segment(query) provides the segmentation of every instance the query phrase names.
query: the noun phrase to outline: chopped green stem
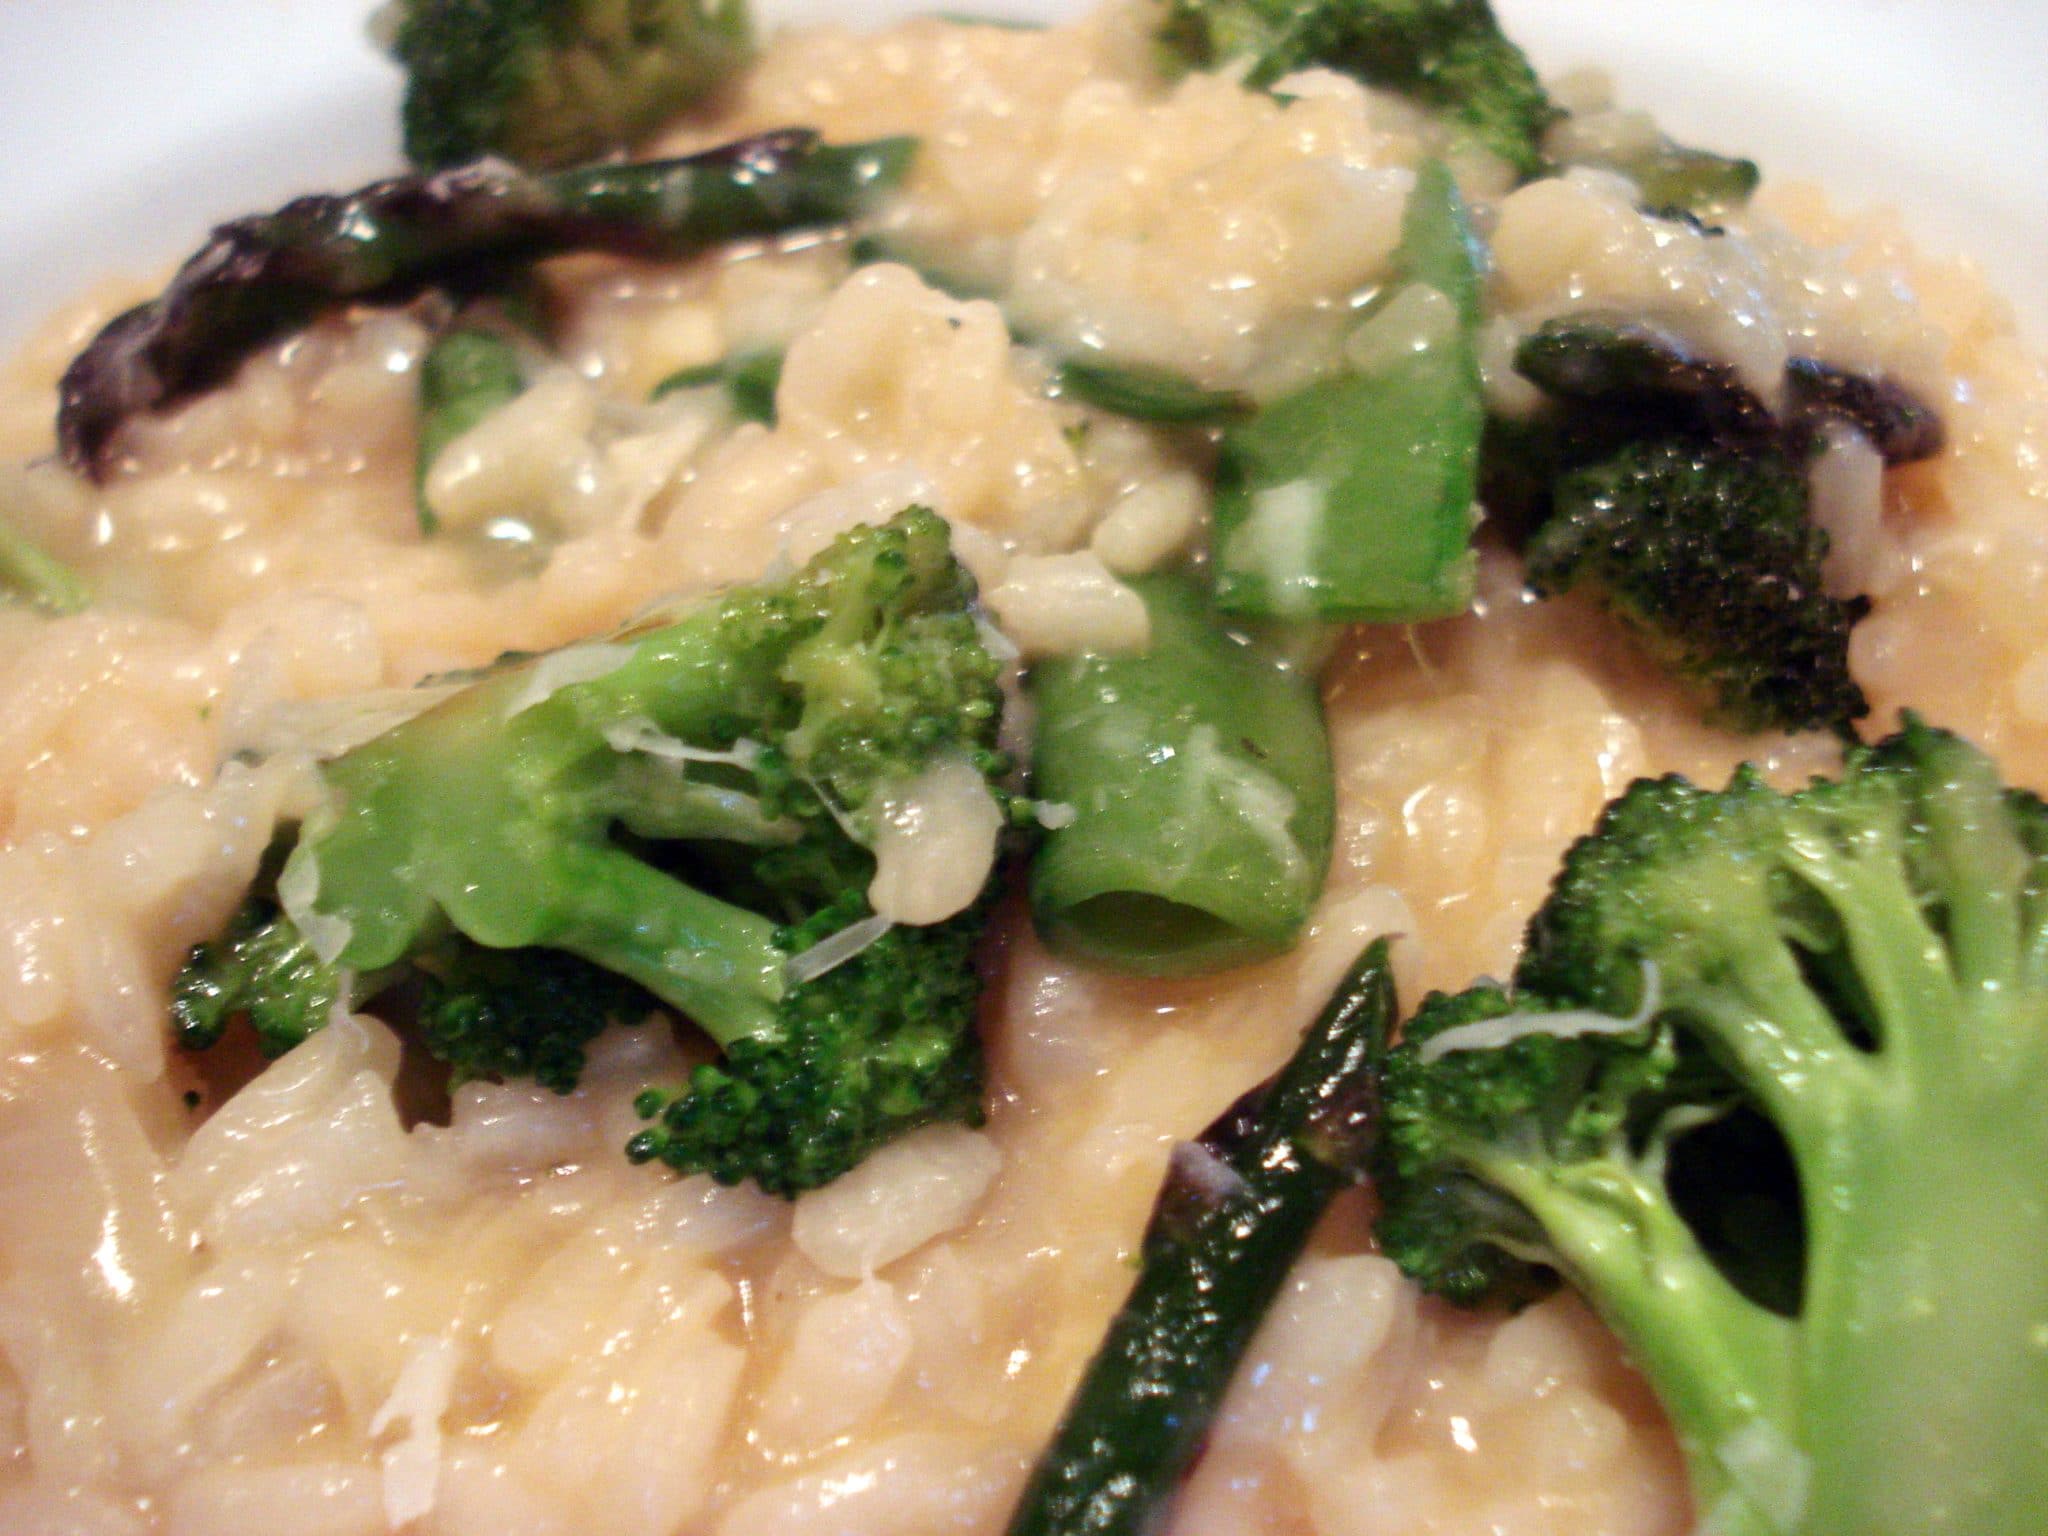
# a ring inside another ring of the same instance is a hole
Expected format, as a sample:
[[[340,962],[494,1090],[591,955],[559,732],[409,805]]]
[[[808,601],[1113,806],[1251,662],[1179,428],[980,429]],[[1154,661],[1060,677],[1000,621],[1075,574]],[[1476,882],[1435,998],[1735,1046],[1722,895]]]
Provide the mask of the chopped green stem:
[[[464,326],[437,339],[420,362],[418,401],[419,422],[415,475],[416,513],[422,533],[434,533],[439,522],[426,497],[426,484],[433,466],[447,446],[524,392],[525,382],[517,345],[496,331]]]
[[[1141,655],[1091,656],[1043,662],[1031,675],[1037,714],[1033,779],[1040,799],[1073,807],[1073,824],[1051,832],[1031,866],[1031,900],[1039,931],[1056,950],[1140,974],[1194,974],[1278,953],[1296,942],[1322,884],[1331,846],[1334,790],[1319,697],[1312,682],[1217,625],[1196,583],[1182,574],[1137,580],[1152,622],[1151,647]]]
[[[1811,1252],[1800,1355],[1807,1444],[1821,1446],[1803,1536],[2003,1536],[2048,1529],[2048,1264],[2048,1202],[2035,1195],[2048,1162],[2048,1126],[2034,1081],[2018,1079],[1942,1091],[1902,1066],[1887,1092],[1861,1104],[1839,1155],[1823,1170],[1807,1200]]]
[[[657,384],[650,397],[657,400],[678,391],[723,386],[734,411],[740,419],[773,426],[776,419],[775,399],[786,355],[780,349],[768,348],[735,354],[717,362],[678,370]]]
[[[569,951],[632,980],[688,1016],[723,1046],[741,1037],[765,1037],[775,1033],[777,1003],[785,992],[784,966],[788,953],[776,943],[777,926],[762,916],[701,893],[622,851],[600,848],[564,850],[555,863],[560,885],[548,926],[533,942]]]
[[[1619,1159],[1544,1170],[1480,1151],[1470,1166],[1522,1202],[1542,1224],[1568,1280],[1596,1304],[1636,1364],[1651,1380],[1681,1434],[1696,1508],[1718,1512],[1717,1536],[1779,1536],[1781,1528],[1730,1475],[1723,1448],[1755,1437],[1770,1445],[1791,1447],[1796,1429],[1796,1324],[1749,1302],[1716,1269],[1662,1190]]]
[[[1826,899],[1842,926],[1849,969],[1856,979],[1861,1022],[1869,1027],[1873,1045],[1921,1070],[1939,1071],[1939,1061],[1953,1051],[1952,1039],[1928,1036],[1926,1021],[1943,1019],[1953,1012],[1956,986],[1939,937],[1926,925],[1921,906],[1896,860],[1878,852],[1862,859],[1817,840],[1794,840],[1787,857],[1790,868]]]
[[[91,603],[90,590],[76,573],[25,536],[6,521],[0,518],[0,590],[50,616],[61,616],[81,611]]]
[[[1420,172],[1406,214],[1400,263],[1403,285],[1372,325],[1400,326],[1403,333],[1375,351],[1364,368],[1321,379],[1271,404],[1226,434],[1219,463],[1213,548],[1217,604],[1232,615],[1350,621],[1407,621],[1455,615],[1470,601],[1474,566],[1470,547],[1484,416],[1476,349],[1477,267],[1463,205],[1447,167],[1431,161]]]
[[[1166,425],[1191,426],[1220,425],[1249,414],[1254,407],[1249,397],[1238,391],[1210,389],[1172,370],[1141,365],[1122,365],[1106,361],[1074,359],[1062,364],[1058,376],[1062,392],[1090,406],[1137,421]]]
[[[1159,1529],[1166,1507],[1198,1454],[1218,1405],[1248,1345],[1331,1197],[1356,1178],[1378,1124],[1371,1063],[1391,1026],[1395,1008],[1385,940],[1373,943],[1353,968],[1249,1116],[1228,1115],[1200,1142],[1177,1151],[1144,1238],[1140,1276],[1073,1398],[1008,1527],[1009,1536],[1134,1536]]]

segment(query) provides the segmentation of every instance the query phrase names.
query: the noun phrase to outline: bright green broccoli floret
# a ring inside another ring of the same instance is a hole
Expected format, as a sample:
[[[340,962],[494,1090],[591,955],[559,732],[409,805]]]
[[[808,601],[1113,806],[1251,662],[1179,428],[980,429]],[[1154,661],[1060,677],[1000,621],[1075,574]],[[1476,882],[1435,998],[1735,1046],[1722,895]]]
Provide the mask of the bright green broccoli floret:
[[[190,1050],[206,1049],[217,1043],[232,1021],[246,1020],[266,1056],[282,1055],[325,1026],[344,993],[344,978],[320,957],[270,901],[252,899],[236,914],[224,934],[195,948],[175,983],[171,1003],[172,1022],[180,1046]]]
[[[416,165],[430,170],[496,154],[533,168],[589,161],[635,142],[708,93],[746,61],[751,49],[751,29],[745,0],[400,0],[394,51],[410,77],[403,107],[406,152]]]
[[[1980,751],[1912,719],[1896,737],[1852,753],[1842,777],[1783,795],[1746,769],[1718,793],[1675,778],[1637,783],[1574,849],[1532,926],[1514,985],[1429,998],[1383,1065],[1384,1133],[1377,1166],[1385,1251],[1427,1287],[1462,1302],[1526,1295],[1546,1268],[1564,1276],[1615,1329],[1672,1416],[1688,1458],[1702,1528],[1734,1536],[1997,1536],[2048,1528],[2048,1089],[2048,806],[2005,787]]]
[[[1849,632],[1868,607],[1867,600],[1831,597],[1821,579],[1828,537],[1809,517],[1805,479],[1794,463],[1775,451],[1744,451],[1689,436],[1631,443],[1610,458],[1565,475],[1553,488],[1553,511],[1525,547],[1529,584],[1544,595],[1586,588],[1641,635],[1665,664],[1711,691],[1721,717],[1741,730],[1843,728],[1869,708],[1848,667]]]
[[[1169,0],[1159,38],[1170,68],[1209,68],[1249,60],[1248,84],[1266,87],[1294,71],[1321,65],[1410,96],[1427,107],[1446,112],[1480,146],[1503,158],[1525,177],[1542,170],[1541,134],[1558,115],[1524,54],[1503,34],[1487,0]]]
[[[533,1073],[556,1088],[573,1082],[583,1044],[609,1019],[639,1017],[650,996],[697,1023],[724,1052],[680,1098],[653,1092],[645,1107],[661,1121],[635,1142],[634,1155],[790,1194],[832,1178],[891,1135],[931,1120],[979,1115],[973,950],[982,905],[931,927],[896,927],[827,968],[822,942],[881,931],[867,904],[881,822],[906,789],[934,774],[983,786],[1001,819],[998,666],[982,640],[969,579],[935,514],[916,508],[884,526],[851,530],[795,575],[734,590],[618,637],[502,668],[417,718],[323,766],[328,800],[303,826],[275,884],[289,923],[253,922],[261,944],[201,946],[180,983],[181,996],[233,995],[202,1020],[290,1005],[303,1021],[308,979],[272,954],[372,978],[423,975],[423,1043],[467,1074]],[[279,1000],[266,990],[274,974],[292,985]]]

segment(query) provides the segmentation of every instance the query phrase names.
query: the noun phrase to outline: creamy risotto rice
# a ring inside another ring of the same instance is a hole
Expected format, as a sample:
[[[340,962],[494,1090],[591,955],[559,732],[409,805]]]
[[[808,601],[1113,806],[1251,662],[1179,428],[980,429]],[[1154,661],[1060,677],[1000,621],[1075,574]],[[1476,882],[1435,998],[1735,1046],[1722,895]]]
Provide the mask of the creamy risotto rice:
[[[442,459],[429,494],[455,531],[539,507],[557,540],[546,557],[417,533],[412,504],[412,377],[428,336],[404,311],[337,316],[256,356],[229,386],[131,431],[117,474],[94,488],[47,460],[55,377],[86,335],[144,284],[94,294],[50,323],[4,377],[0,496],[21,526],[87,574],[102,601],[58,621],[0,609],[0,1527],[79,1536],[596,1536],[994,1533],[1117,1301],[1168,1153],[1270,1070],[1363,940],[1393,931],[1403,996],[1505,972],[1562,849],[1632,777],[1672,769],[1717,782],[1745,756],[1788,782],[1835,763],[1829,740],[1719,734],[1587,604],[1526,598],[1514,558],[1484,544],[1475,612],[1421,629],[1354,629],[1326,676],[1339,783],[1337,862],[1307,942],[1285,959],[1195,982],[1119,980],[1053,960],[1006,910],[987,1025],[993,1107],[985,1129],[927,1128],[794,1204],[626,1164],[634,1090],[685,1071],[688,1032],[613,1031],[575,1094],[473,1082],[425,1119],[394,1033],[370,1016],[345,1017],[279,1061],[175,1053],[164,1025],[170,977],[241,899],[274,828],[305,806],[308,754],[351,716],[334,701],[606,631],[656,598],[746,578],[916,500],[944,513],[998,620],[1028,655],[1143,645],[1145,613],[1119,579],[1174,560],[1202,537],[1205,482],[1175,442],[1050,394],[1043,354],[1014,344],[1003,315],[825,241],[671,268],[566,260],[550,276],[570,318],[561,365]],[[1319,315],[1384,276],[1416,165],[1439,132],[1401,101],[1319,73],[1282,99],[1210,75],[1160,83],[1137,11],[1117,8],[1045,34],[914,21],[873,35],[828,28],[777,38],[718,121],[694,123],[671,150],[797,121],[840,139],[915,132],[927,146],[890,218],[894,236],[962,252],[1042,338],[1089,341],[1218,387],[1283,388]],[[2013,782],[2048,788],[2048,382],[1967,266],[1923,260],[1887,219],[1839,213],[1814,191],[1770,185],[1721,240],[1646,218],[1624,183],[1587,169],[1523,186],[1478,158],[1458,167],[1491,252],[1488,388],[1514,409],[1513,340],[1568,307],[1654,308],[1694,346],[1770,391],[1789,351],[1904,380],[1945,415],[1950,451],[1890,474],[1858,440],[1839,442],[1815,471],[1839,578],[1875,598],[1851,655],[1880,729],[1911,703],[1992,750]],[[1678,1454],[1647,1392],[1580,1304],[1562,1296],[1506,1320],[1425,1302],[1371,1247],[1365,1194],[1342,1198],[1264,1328],[1172,1528],[1178,1536],[1676,1536],[1691,1525]],[[775,426],[732,425],[696,393],[644,403],[664,375],[763,343],[788,346]]]

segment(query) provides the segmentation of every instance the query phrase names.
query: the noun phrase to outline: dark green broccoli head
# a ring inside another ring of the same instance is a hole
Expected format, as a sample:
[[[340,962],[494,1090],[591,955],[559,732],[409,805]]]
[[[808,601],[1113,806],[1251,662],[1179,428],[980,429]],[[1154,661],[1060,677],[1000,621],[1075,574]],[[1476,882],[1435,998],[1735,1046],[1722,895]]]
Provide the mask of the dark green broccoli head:
[[[646,991],[576,956],[547,949],[492,950],[457,940],[442,945],[418,960],[420,985],[415,1022],[418,1039],[433,1056],[452,1067],[453,1082],[529,1078],[561,1095],[573,1091],[581,1077],[588,1045],[611,1023],[638,1024],[659,1006]]]
[[[649,1092],[638,1105],[652,1124],[628,1145],[635,1161],[658,1160],[683,1173],[706,1172],[725,1184],[752,1178],[771,1193],[793,1195],[835,1179],[887,1140],[919,1126],[940,1121],[981,1122],[982,1053],[974,1024],[980,988],[973,955],[986,918],[979,909],[932,927],[892,927],[850,959],[787,992],[774,1029],[730,1043],[718,1061],[700,1066],[679,1093]],[[845,902],[821,912],[783,937],[794,955],[866,917],[864,903]]]
[[[1796,466],[1775,453],[1747,453],[1700,439],[1684,437],[1631,443],[1607,460],[1572,471],[1554,485],[1552,513],[1527,543],[1529,583],[1542,594],[1587,588],[1634,629],[1669,667],[1706,688],[1723,718],[1740,729],[1841,729],[1869,708],[1848,667],[1848,635],[1868,601],[1831,597],[1821,581],[1828,536],[1808,518],[1805,479]]]
[[[1158,37],[1169,69],[1212,68],[1249,60],[1248,84],[1265,87],[1294,71],[1317,65],[1352,74],[1366,83],[1407,94],[1425,106],[1447,113],[1477,145],[1501,157],[1526,177],[1542,170],[1541,135],[1557,115],[1526,57],[1501,31],[1488,0],[1169,0]]]
[[[409,76],[403,111],[406,154],[424,170],[456,165],[492,153],[534,168],[590,161],[635,143],[728,78],[750,55],[751,30],[745,0],[401,0],[394,50]]]

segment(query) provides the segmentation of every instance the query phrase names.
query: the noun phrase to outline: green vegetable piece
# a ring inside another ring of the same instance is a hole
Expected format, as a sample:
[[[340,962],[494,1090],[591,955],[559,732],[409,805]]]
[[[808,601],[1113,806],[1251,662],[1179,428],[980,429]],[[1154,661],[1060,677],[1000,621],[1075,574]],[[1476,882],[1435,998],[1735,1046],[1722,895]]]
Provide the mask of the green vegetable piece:
[[[1543,595],[1586,588],[1634,630],[1665,665],[1709,691],[1719,716],[1738,730],[1842,730],[1869,708],[1848,667],[1848,640],[1868,601],[1832,598],[1821,581],[1828,536],[1809,519],[1805,477],[1793,463],[1772,452],[1747,453],[1703,441],[1679,438],[1632,444],[1605,461],[1567,474],[1554,486],[1554,511],[1526,545],[1528,580]]]
[[[1375,1169],[1382,1249],[1422,1284],[1459,1302],[1524,1298],[1552,1271],[1581,1292],[1619,1335],[1678,1429],[1702,1526],[1739,1536],[2005,1536],[2048,1522],[2048,1021],[2048,805],[2001,784],[1994,764],[1969,744],[1910,717],[1898,735],[1850,753],[1841,775],[1786,795],[1747,768],[1720,792],[1675,777],[1636,783],[1567,856],[1555,888],[1532,922],[1514,985],[1428,998],[1382,1066],[1383,1128]],[[1770,1153],[1703,1163],[1687,1149],[1732,1123],[1772,1141]]]
[[[547,949],[491,949],[457,940],[443,944],[420,960],[421,992],[415,1026],[429,1053],[451,1066],[453,1084],[479,1079],[529,1078],[559,1094],[571,1093],[581,1079],[588,1045],[612,1022],[638,1024],[658,1006],[648,992],[574,955]]]
[[[63,616],[81,611],[91,604],[91,591],[79,575],[12,526],[4,517],[0,517],[0,594],[11,600],[22,602],[49,616]]]
[[[1178,1146],[1145,1235],[1140,1272],[1007,1527],[1009,1536],[1134,1536],[1158,1530],[1180,1482],[1198,1455],[1219,1403],[1247,1346],[1332,1197],[1356,1179],[1378,1125],[1373,1063],[1393,1022],[1396,1004],[1383,939],[1360,957],[1279,1075],[1254,1099],[1225,1117],[1198,1142]]]
[[[1217,626],[1195,581],[1184,575],[1158,575],[1136,581],[1151,616],[1151,646],[1143,655],[1083,657],[1042,662],[1031,674],[1037,714],[1033,785],[1042,800],[1073,807],[1076,820],[1048,835],[1032,866],[1029,891],[1039,932],[1055,950],[1120,970],[1151,975],[1188,975],[1221,969],[1282,952],[1297,941],[1325,877],[1332,839],[1333,771],[1314,682]]]
[[[986,919],[987,895],[947,921],[862,935],[878,862],[872,846],[897,793],[929,772],[975,773],[1001,813],[1000,684],[973,606],[974,589],[935,513],[914,508],[885,526],[852,529],[801,571],[709,598],[613,639],[490,668],[471,686],[320,768],[327,797],[302,826],[275,882],[276,908],[256,904],[222,940],[195,950],[178,985],[188,1043],[204,1047],[238,1014],[290,1045],[323,1022],[343,972],[376,979],[361,996],[415,981],[423,1042],[465,1074],[529,1073],[556,1089],[574,1082],[585,1043],[606,1021],[639,1018],[656,1000],[699,1024],[723,1052],[676,1093],[650,1085],[630,1156],[790,1195],[835,1177],[894,1135],[931,1121],[980,1119],[974,947]]]
[[[1946,445],[1945,427],[1939,414],[1906,387],[1889,378],[1854,374],[1811,359],[1793,358],[1787,368],[1788,404],[1794,420],[1805,425],[1823,417],[1847,421],[1876,447],[1889,467],[1937,456]]]
[[[1163,57],[1170,70],[1207,69],[1248,62],[1247,83],[1264,88],[1296,70],[1319,65],[1352,75],[1372,85],[1401,92],[1427,107],[1445,112],[1472,142],[1504,159],[1526,178],[1543,170],[1542,134],[1558,115],[1524,54],[1504,36],[1487,0],[1167,0],[1159,37]]]
[[[578,163],[630,147],[733,76],[752,52],[751,28],[745,0],[399,0],[393,51],[408,74],[403,116],[406,155],[422,169],[439,169],[492,154],[535,168]]]
[[[324,1027],[345,995],[344,978],[321,959],[271,902],[256,900],[244,905],[221,936],[195,947],[173,987],[170,1009],[173,1030],[181,1047],[190,1051],[211,1048],[235,1020],[244,1020],[253,1030],[265,1056],[281,1055]]]
[[[1711,218],[1741,209],[1758,187],[1762,175],[1754,160],[1728,157],[1678,144],[1660,136],[1654,147],[1627,157],[1592,159],[1584,162],[1616,171],[1634,182],[1645,206],[1654,210]]]
[[[1471,542],[1484,411],[1475,341],[1478,318],[1478,271],[1463,207],[1447,168],[1433,161],[1420,170],[1404,226],[1399,269],[1421,329],[1367,373],[1348,372],[1313,382],[1226,432],[1218,471],[1213,546],[1217,605],[1234,615],[1355,621],[1413,621],[1461,613],[1470,602],[1474,570]]]
[[[1642,435],[1683,423],[1726,443],[1770,445],[1779,430],[1777,421],[1731,366],[1704,360],[1678,338],[1653,325],[1625,317],[1584,313],[1555,317],[1521,340],[1514,357],[1515,370],[1550,394],[1564,400],[1629,414],[1629,426]]]
[[[755,137],[684,159],[588,167],[536,177],[490,161],[454,170],[381,182],[346,195],[304,197],[276,212],[224,224],[159,297],[116,317],[73,362],[61,382],[57,438],[66,461],[82,473],[101,476],[109,443],[128,417],[164,409],[223,380],[254,349],[350,302],[395,303],[441,283],[472,286],[538,259],[579,250],[650,258],[682,258],[733,240],[846,222],[902,177],[916,148],[907,138],[828,147],[806,130],[789,130]]]
[[[1098,409],[1138,421],[1166,425],[1191,426],[1221,425],[1249,414],[1254,407],[1249,397],[1238,391],[1209,389],[1169,369],[1086,360],[1069,360],[1060,367],[1058,377],[1061,392]]]
[[[775,396],[779,386],[785,354],[776,348],[739,354],[717,362],[680,370],[658,383],[651,396],[657,400],[681,390],[723,386],[735,413],[740,419],[773,426],[776,420]]]
[[[425,485],[433,465],[447,446],[524,392],[525,383],[517,347],[505,337],[488,329],[459,328],[436,340],[420,364],[418,404],[419,418],[415,479],[417,516],[423,533],[433,534],[438,520],[426,500]]]

